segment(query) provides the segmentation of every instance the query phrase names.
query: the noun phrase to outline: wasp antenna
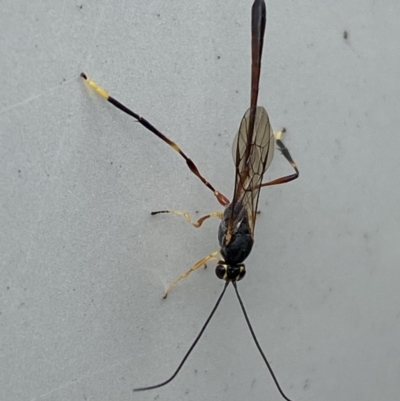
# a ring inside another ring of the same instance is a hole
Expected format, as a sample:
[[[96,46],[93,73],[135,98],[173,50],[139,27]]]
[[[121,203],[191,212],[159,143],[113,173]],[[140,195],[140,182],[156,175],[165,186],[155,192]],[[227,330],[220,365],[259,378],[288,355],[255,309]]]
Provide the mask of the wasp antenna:
[[[170,378],[163,382],[158,384],[146,387],[137,388],[133,389],[134,392],[139,391],[144,391],[153,389],[161,387],[171,382],[177,375],[183,366],[189,356],[200,339],[212,318],[218,307],[223,297],[229,283],[227,280],[223,289],[210,314],[199,333],[186,353],[176,370]]]
[[[272,368],[265,355],[258,341],[249,319],[242,300],[238,292],[237,285],[235,281],[232,282],[233,285],[244,316],[249,329],[253,338],[254,342],[268,369],[271,376],[272,377],[277,388],[283,398],[288,401],[293,401],[287,397],[283,391]]]

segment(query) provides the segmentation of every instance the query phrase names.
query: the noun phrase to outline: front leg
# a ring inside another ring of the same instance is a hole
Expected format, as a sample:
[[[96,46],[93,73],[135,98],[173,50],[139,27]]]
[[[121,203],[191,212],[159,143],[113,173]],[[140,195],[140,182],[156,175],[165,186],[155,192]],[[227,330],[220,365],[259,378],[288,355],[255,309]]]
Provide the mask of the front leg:
[[[193,266],[191,268],[176,279],[168,286],[163,297],[165,300],[174,286],[187,277],[188,277],[189,274],[198,269],[210,261],[220,259],[216,256],[219,254],[219,250],[216,251],[208,255],[200,260]]]

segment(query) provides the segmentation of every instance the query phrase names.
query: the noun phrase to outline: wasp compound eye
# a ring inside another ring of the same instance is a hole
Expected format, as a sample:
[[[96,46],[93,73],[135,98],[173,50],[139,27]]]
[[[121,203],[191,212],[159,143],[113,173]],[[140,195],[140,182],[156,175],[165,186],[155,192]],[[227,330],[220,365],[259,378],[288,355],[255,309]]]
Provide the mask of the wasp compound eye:
[[[238,281],[242,280],[245,276],[246,274],[246,270],[245,265],[241,264],[243,265],[238,266],[239,268],[239,272],[238,276],[236,280]]]
[[[215,269],[215,273],[218,278],[226,280],[227,276],[227,274],[228,266],[224,264],[218,264]]]

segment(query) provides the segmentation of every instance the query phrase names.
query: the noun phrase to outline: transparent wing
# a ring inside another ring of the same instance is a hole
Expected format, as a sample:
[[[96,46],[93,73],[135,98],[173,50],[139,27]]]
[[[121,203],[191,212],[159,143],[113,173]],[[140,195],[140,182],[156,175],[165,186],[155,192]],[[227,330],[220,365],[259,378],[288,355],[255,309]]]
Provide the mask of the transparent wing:
[[[233,232],[242,213],[238,213],[238,208],[243,207],[247,212],[251,231],[254,233],[256,215],[261,183],[265,172],[271,164],[273,157],[275,145],[275,138],[269,121],[269,117],[265,108],[258,106],[256,110],[255,123],[253,133],[249,133],[250,107],[246,112],[243,117],[237,134],[233,143],[233,157],[236,168],[235,186],[232,204],[232,213],[228,223],[228,231]]]

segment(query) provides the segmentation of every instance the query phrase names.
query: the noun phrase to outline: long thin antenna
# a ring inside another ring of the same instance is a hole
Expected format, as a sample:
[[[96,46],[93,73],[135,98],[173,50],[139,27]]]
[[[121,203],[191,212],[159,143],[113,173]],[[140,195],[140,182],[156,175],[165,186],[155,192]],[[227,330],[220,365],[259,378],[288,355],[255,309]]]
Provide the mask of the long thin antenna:
[[[163,382],[156,385],[146,387],[136,388],[132,391],[142,391],[149,390],[161,387],[167,384],[173,380],[179,372],[182,367],[201,337],[217,309],[223,297],[229,283],[227,280],[223,289],[215,305],[205,323],[189,349],[183,358],[181,362],[176,370],[170,378]]]
[[[232,281],[237,297],[244,315],[246,321],[252,336],[255,344],[267,367],[270,373],[270,374],[274,381],[276,386],[280,393],[283,398],[288,401],[292,401],[285,394],[281,388],[281,387],[273,371],[271,366],[266,357],[258,341],[256,336],[249,319],[243,303],[241,298],[238,292],[237,285],[235,281]]]

